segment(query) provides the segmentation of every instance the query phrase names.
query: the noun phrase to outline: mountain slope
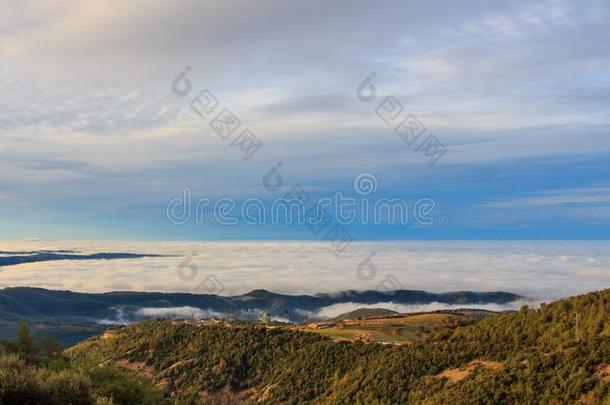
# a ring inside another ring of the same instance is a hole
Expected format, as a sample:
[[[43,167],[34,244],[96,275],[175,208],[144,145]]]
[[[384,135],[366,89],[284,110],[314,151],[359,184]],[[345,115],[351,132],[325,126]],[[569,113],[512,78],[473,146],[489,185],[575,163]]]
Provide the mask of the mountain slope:
[[[256,319],[258,314],[263,311],[275,316],[287,316],[293,321],[302,321],[307,319],[304,311],[314,312],[325,306],[349,302],[364,304],[391,302],[398,304],[424,304],[434,302],[453,304],[481,304],[494,303],[503,304],[521,299],[519,295],[503,292],[457,292],[438,294],[415,291],[403,290],[386,293],[375,291],[353,291],[312,296],[304,295],[295,296],[278,294],[264,290],[256,290],[239,296],[227,297],[210,294],[137,292],[115,292],[98,294],[48,290],[39,288],[15,287],[0,290],[0,320],[12,321],[17,319],[39,321],[95,322],[101,319],[115,319],[118,323],[143,320],[138,310],[142,308],[161,308],[188,307],[230,315],[239,318]],[[120,308],[121,319],[117,319],[117,312]]]
[[[417,343],[398,347],[356,343],[337,343],[313,333],[304,333],[286,328],[269,328],[247,324],[230,324],[226,326],[202,326],[174,321],[148,321],[116,331],[101,339],[91,339],[69,350],[69,356],[102,362],[109,361],[145,364],[153,375],[153,382],[171,399],[200,398],[204,403],[224,393],[242,401],[317,403],[576,403],[601,403],[610,399],[610,289],[544,305],[538,310],[524,308],[518,312],[489,316],[475,324],[435,334]]]

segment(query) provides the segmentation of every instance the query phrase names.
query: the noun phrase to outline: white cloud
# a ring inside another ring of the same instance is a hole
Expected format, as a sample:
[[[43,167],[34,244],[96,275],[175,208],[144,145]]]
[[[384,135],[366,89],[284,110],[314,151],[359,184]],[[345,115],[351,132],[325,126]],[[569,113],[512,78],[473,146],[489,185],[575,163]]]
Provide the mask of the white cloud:
[[[516,35],[521,33],[520,29],[511,18],[505,15],[500,14],[496,14],[488,17],[484,20],[485,25],[493,30],[502,34],[509,35]]]
[[[434,302],[427,304],[399,304],[392,302],[382,302],[371,304],[363,304],[350,302],[335,304],[322,308],[313,316],[325,319],[333,318],[342,314],[362,308],[379,308],[391,310],[400,313],[407,313],[428,312],[440,310],[471,309],[479,309],[499,312],[509,310],[516,310],[520,308],[524,305],[535,308],[543,301],[537,300],[518,300],[505,304],[449,304]]]
[[[351,289],[362,290],[377,289],[387,275],[392,275],[407,289],[441,292],[464,290],[514,292],[533,298],[556,298],[610,287],[610,242],[565,241],[485,242],[354,242],[347,253],[336,258],[328,244],[317,242],[32,242],[0,242],[0,250],[70,249],[87,252],[114,251],[179,255],[174,257],[97,261],[65,261],[36,263],[0,268],[0,287],[25,286],[100,292],[120,290],[208,293],[217,291],[197,287],[211,275],[223,285],[222,295],[234,295],[261,288],[280,293],[303,294],[328,293]],[[377,275],[368,281],[360,279],[356,272],[357,266],[372,252],[376,252],[374,263],[378,270]],[[197,267],[195,279],[185,281],[179,276],[178,267],[191,252],[197,252],[192,261]],[[209,278],[206,285],[219,289]]]
[[[224,315],[221,313],[209,310],[203,310],[199,308],[187,306],[180,307],[147,307],[139,308],[134,314],[146,317],[178,318],[191,318],[220,317]]]

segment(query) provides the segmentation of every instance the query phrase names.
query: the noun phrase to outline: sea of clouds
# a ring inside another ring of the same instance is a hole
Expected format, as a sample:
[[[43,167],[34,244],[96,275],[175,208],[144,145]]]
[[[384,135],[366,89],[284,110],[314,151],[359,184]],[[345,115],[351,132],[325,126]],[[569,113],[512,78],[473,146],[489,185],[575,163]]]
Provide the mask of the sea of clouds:
[[[300,241],[288,242],[258,241],[244,242],[123,242],[36,241],[32,242],[1,242],[1,251],[69,249],[84,253],[103,252],[122,252],[163,254],[168,256],[136,259],[46,262],[0,267],[0,287],[27,286],[88,292],[103,292],[119,290],[212,293],[235,295],[261,288],[280,293],[297,294],[328,293],[350,289],[362,290],[377,289],[387,276],[393,276],[404,288],[440,292],[463,290],[515,292],[536,299],[552,299],[610,287],[610,241],[568,241],[469,242],[457,241],[354,242],[343,254],[336,256],[328,243]],[[376,270],[375,276],[358,277],[357,269],[373,251],[372,261]]]

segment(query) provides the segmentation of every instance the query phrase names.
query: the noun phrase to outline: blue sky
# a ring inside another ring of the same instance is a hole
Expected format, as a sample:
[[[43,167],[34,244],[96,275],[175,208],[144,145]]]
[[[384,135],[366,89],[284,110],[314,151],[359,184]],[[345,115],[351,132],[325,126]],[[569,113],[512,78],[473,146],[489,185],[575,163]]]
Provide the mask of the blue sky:
[[[338,192],[353,196],[353,178],[364,172],[375,175],[378,187],[372,198],[401,198],[410,203],[426,197],[436,202],[434,215],[449,220],[432,226],[351,224],[345,227],[356,240],[402,239],[608,239],[610,233],[610,7],[606,1],[472,1],[467,3],[391,1],[380,4],[362,1],[314,2],[269,0],[255,3],[243,1],[109,1],[94,5],[67,0],[25,1],[8,4],[0,17],[0,206],[0,239],[318,239],[303,227],[283,225],[172,224],[165,215],[167,203],[190,186],[194,197],[273,200],[298,183],[317,199]],[[210,128],[209,122],[193,113],[189,104],[197,92],[206,88],[264,143],[248,161]],[[446,146],[446,154],[431,167],[424,155],[405,143],[375,113],[376,105],[391,94],[404,106],[404,113],[412,114]],[[193,92],[184,98],[172,93],[171,82],[188,65]],[[356,97],[357,86],[373,71],[377,99],[367,104]],[[263,186],[262,177],[280,161],[284,188],[272,193]]]

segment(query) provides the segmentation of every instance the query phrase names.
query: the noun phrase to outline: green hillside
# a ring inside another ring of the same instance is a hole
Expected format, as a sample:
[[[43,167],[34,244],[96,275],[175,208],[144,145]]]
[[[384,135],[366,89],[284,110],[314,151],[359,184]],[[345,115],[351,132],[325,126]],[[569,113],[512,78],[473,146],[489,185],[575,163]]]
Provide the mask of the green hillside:
[[[282,327],[269,328],[250,324],[233,324],[229,326],[198,325],[172,321],[154,320],[123,328],[102,338],[89,340],[67,351],[73,361],[113,362],[147,375],[168,400],[197,400],[208,404],[219,400],[272,403],[356,403],[377,404],[400,403],[602,403],[608,400],[610,392],[610,289],[545,305],[537,310],[524,308],[518,312],[489,316],[475,324],[430,335],[421,341],[410,345],[394,346],[333,341],[317,334],[301,332]]]
[[[134,372],[111,362],[103,364],[90,362],[85,360],[73,361],[67,358],[58,342],[52,339],[33,336],[25,323],[20,323],[18,338],[13,341],[0,340],[0,405],[19,404],[46,404],[50,405],[83,404],[109,405],[114,404],[154,404],[163,403],[160,394],[151,386],[151,382]]]

